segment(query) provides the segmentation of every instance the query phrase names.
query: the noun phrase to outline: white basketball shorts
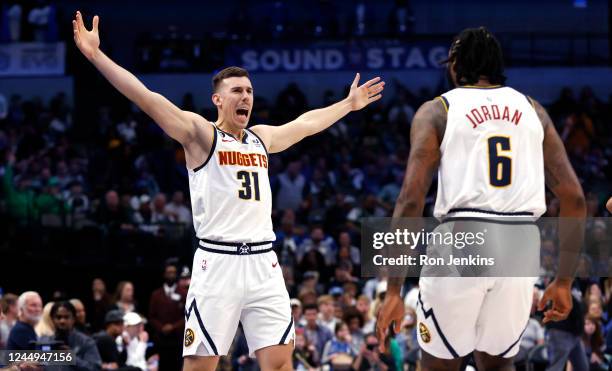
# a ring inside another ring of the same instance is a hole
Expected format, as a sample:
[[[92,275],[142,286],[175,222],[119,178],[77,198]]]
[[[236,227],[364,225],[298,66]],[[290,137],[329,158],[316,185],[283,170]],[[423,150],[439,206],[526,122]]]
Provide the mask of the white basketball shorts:
[[[243,327],[250,353],[262,348],[274,345],[287,344],[294,338],[294,329],[289,300],[282,273],[276,254],[271,249],[271,243],[261,246],[228,244],[220,245],[203,239],[194,256],[191,283],[188,291],[186,303],[186,319],[183,349],[183,356],[206,356],[227,355],[240,321]]]
[[[516,355],[519,349],[520,338],[527,325],[533,302],[534,286],[539,265],[539,244],[540,238],[538,228],[532,223],[506,224],[495,221],[458,221],[441,224],[438,229],[446,232],[485,231],[484,245],[470,250],[466,247],[461,251],[454,249],[449,251],[455,255],[470,253],[495,257],[495,266],[491,267],[468,269],[459,266],[454,272],[447,270],[448,275],[422,275],[419,281],[419,295],[417,305],[417,325],[418,339],[421,349],[438,358],[449,359],[463,357],[475,350],[506,358]],[[432,249],[438,249],[438,254],[449,246],[429,245],[428,252]],[[424,270],[429,273],[440,273],[444,270],[436,271],[427,266]],[[509,276],[491,276],[502,272]],[[473,275],[482,274],[479,276],[465,276],[466,272]],[[441,254],[448,261],[447,252]],[[456,272],[464,272],[463,276]]]

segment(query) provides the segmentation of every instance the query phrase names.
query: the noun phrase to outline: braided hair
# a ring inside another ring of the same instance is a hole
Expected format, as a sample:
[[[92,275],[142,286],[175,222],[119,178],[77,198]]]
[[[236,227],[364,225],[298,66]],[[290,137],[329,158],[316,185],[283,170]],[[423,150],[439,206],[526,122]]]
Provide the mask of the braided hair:
[[[470,28],[464,30],[455,37],[447,60],[442,63],[454,63],[454,68],[458,85],[468,85],[477,83],[481,76],[485,76],[491,84],[498,84],[503,85],[505,82],[503,54],[499,42],[491,32],[484,27]]]

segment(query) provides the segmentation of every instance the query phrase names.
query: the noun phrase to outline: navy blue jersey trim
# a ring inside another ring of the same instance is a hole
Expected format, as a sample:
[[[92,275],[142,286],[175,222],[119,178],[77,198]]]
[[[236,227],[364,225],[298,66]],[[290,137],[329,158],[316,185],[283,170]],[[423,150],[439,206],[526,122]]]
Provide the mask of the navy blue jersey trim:
[[[267,147],[263,141],[254,131],[247,129],[246,129],[248,132],[253,134],[261,143],[265,151],[267,156],[269,157],[269,153]]]
[[[435,327],[441,338],[444,344],[448,350],[454,358],[459,358],[459,355],[450,344],[446,338],[439,325],[432,308],[427,311],[425,311],[420,292],[419,291],[418,297],[418,301],[421,307],[423,314],[425,318],[429,318],[431,316]]]
[[[193,172],[196,172],[201,169],[209,162],[213,155],[216,147],[217,137],[217,131],[216,127],[213,127],[214,132],[213,136],[213,140],[211,148],[207,158],[203,164],[193,169]]]
[[[461,86],[457,86],[457,88],[472,89],[485,89],[483,90],[497,89],[505,87],[504,85],[498,85],[484,86],[468,85],[465,85]]]
[[[285,344],[285,341],[288,335],[293,324],[293,316],[291,316],[291,318],[290,322],[283,335],[279,343],[279,345],[281,345]]]
[[[265,249],[252,251],[248,252],[248,254],[240,254],[239,250],[231,251],[216,249],[205,247],[201,245],[197,247],[208,252],[223,254],[230,255],[247,255],[260,254],[269,252],[273,250],[272,248]]]
[[[533,212],[500,212],[494,211],[475,208],[453,208],[448,211],[448,213],[465,212],[473,212],[502,216],[533,216]]]
[[[516,341],[511,344],[508,349],[498,355],[498,357],[502,357],[506,355],[520,340],[527,327],[528,323],[525,326],[525,327],[519,336],[516,340]]]
[[[239,242],[227,242],[217,241],[206,239],[200,239],[200,241],[211,244],[225,246],[236,246],[236,247],[240,246],[244,244],[251,246],[262,246],[264,245],[273,243],[274,241],[252,242],[245,242],[247,243]]]
[[[448,100],[443,96],[438,96],[437,98],[441,99],[444,106],[446,112],[448,112],[450,107]]]
[[[474,217],[450,217],[444,219],[440,224],[451,222],[460,221],[468,221],[481,222],[497,224],[516,225],[534,225],[538,224],[534,221],[522,220],[503,220],[493,219]]]
[[[193,299],[188,311],[185,312],[186,321],[188,320],[190,316],[192,311],[194,312],[199,325],[206,339],[209,343],[210,346],[213,351],[214,355],[219,355],[217,349],[217,348],[209,334],[205,328],[199,312],[197,308],[196,301],[197,300]]]

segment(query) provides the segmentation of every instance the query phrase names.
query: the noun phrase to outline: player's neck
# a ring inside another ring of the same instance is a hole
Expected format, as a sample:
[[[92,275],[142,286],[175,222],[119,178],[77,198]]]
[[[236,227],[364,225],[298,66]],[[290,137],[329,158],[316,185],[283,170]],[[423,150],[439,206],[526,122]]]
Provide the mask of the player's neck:
[[[217,121],[215,124],[216,127],[221,130],[232,135],[236,138],[240,140],[242,139],[243,132],[243,128],[235,127],[226,123],[225,121]]]
[[[474,84],[471,85],[475,86],[486,87],[494,85],[487,79],[485,78],[481,78]]]

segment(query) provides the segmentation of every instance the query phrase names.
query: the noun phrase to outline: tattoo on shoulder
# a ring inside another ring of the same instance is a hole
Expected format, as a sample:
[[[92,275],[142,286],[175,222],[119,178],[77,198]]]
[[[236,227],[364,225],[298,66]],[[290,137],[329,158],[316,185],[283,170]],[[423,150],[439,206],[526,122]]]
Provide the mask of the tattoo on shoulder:
[[[545,109],[539,102],[532,98],[532,102],[534,103],[534,107],[539,118],[544,129],[549,125],[552,124],[552,119],[551,121],[550,117]]]
[[[431,118],[431,122],[435,129],[438,136],[439,142],[441,143],[444,136],[446,125],[447,117],[447,113],[442,103],[439,99],[435,99],[428,102],[427,103],[429,107],[428,112]]]

